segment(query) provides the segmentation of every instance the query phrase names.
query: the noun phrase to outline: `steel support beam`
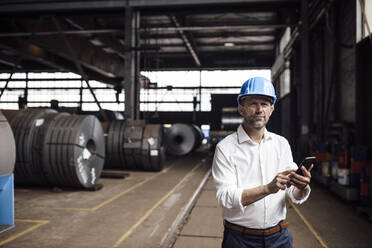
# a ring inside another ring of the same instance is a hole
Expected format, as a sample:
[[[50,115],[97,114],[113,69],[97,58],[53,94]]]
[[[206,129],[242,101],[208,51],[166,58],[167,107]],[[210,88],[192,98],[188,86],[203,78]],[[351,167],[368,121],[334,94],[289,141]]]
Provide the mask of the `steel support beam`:
[[[64,41],[65,45],[66,45],[70,55],[78,70],[83,79],[86,83],[100,111],[102,108],[94,92],[90,86],[88,79],[78,59],[76,54],[71,45],[69,41],[64,34],[61,34],[62,38]],[[62,31],[62,29],[58,21],[54,16],[53,19],[53,20],[57,28],[57,30]]]
[[[89,1],[44,1],[40,2],[30,1],[24,1],[21,5],[19,2],[15,3],[10,0],[8,1],[3,1],[0,5],[0,13],[8,14],[17,13],[43,12],[60,11],[92,11],[96,10],[100,11],[104,10],[109,11],[119,11],[127,7],[138,8],[164,7],[197,6],[213,6],[220,5],[243,4],[248,5],[246,4],[256,5],[258,4],[258,0],[179,0],[175,1],[169,0],[139,0],[117,1],[111,0]],[[260,0],[259,4],[263,4],[269,6],[273,4],[279,5],[298,4],[299,0]]]
[[[164,34],[163,36],[158,32],[172,31],[176,31],[180,30],[185,31],[208,31],[212,30],[216,31],[218,30],[226,32],[226,31],[236,32],[240,30],[244,30],[242,34],[236,33],[231,35],[235,37],[244,36],[258,36],[275,35],[275,31],[258,31],[256,27],[269,28],[282,28],[286,26],[286,24],[270,24],[256,23],[258,24],[244,25],[232,25],[210,26],[193,26],[171,27],[150,27],[140,28],[140,31],[144,33],[144,38],[152,37],[152,35],[147,35],[151,32],[154,32],[155,38],[169,38],[169,34]],[[72,35],[104,34],[112,34],[123,35],[123,30],[113,29],[89,29],[85,30],[66,30],[62,31],[63,34]],[[37,31],[35,32],[12,32],[0,33],[0,37],[12,37],[43,36],[53,36],[59,33],[56,31]],[[217,34],[205,34],[201,34],[201,37],[213,37]],[[256,31],[249,31],[249,29],[253,29]],[[221,34],[216,35],[218,36]]]
[[[139,68],[138,64],[139,60],[139,52],[133,51],[125,51],[125,59],[124,70],[125,78],[122,83],[125,93],[125,109],[124,114],[125,118],[132,119],[137,119],[138,115],[137,113],[139,109],[139,89],[138,82]],[[134,10],[130,7],[126,7],[125,12],[125,47],[136,47],[137,45],[138,39],[136,30],[139,26],[139,12]]]
[[[310,140],[310,135],[312,120],[312,91],[310,67],[310,30],[309,15],[308,0],[302,0],[301,3],[301,21],[302,25],[301,34],[301,46],[300,50],[301,54],[301,81],[299,85],[298,104],[300,112],[299,113],[300,134],[299,141],[299,156],[306,156],[308,151],[307,147]]]
[[[76,59],[85,67],[108,78],[123,77],[124,71],[122,67],[122,62],[123,60],[118,57],[112,56],[104,51],[100,48],[87,41],[87,38],[76,36],[65,36],[76,55]],[[73,62],[69,55],[70,53],[63,42],[57,34],[53,36],[34,36],[29,42],[40,47],[54,54],[56,54],[60,57]],[[31,21],[21,23],[21,28],[31,32],[42,30],[51,30],[58,32],[51,23],[51,21],[44,20],[43,24],[40,28],[36,29],[33,24],[35,22]],[[2,38],[1,41],[7,42],[10,39]],[[21,42],[21,38],[14,38]],[[59,34],[63,34],[63,28]]]
[[[94,30],[89,29],[85,30],[65,30],[61,32],[61,33],[69,35],[80,35],[99,34],[123,34],[123,30],[113,29],[96,29]],[[18,37],[37,36],[51,36],[59,34],[59,32],[57,31],[42,31],[38,32],[14,32],[0,33],[0,37]]]
[[[270,28],[274,29],[279,28],[283,28],[287,26],[286,24],[263,23],[251,23],[253,24],[245,25],[234,25],[206,26],[195,26],[173,27],[145,27],[140,31],[150,32],[154,32],[158,34],[162,32],[167,32],[172,31],[174,32],[179,30],[186,31],[202,31],[221,30],[229,30],[227,31],[236,30],[244,30],[249,31],[247,30],[252,29],[256,30],[259,28]]]
[[[86,34],[87,37],[92,40],[97,38],[104,46],[102,47],[109,47],[115,51],[117,55],[124,59],[123,50],[124,52],[124,47],[119,43],[118,39],[114,37],[111,35],[109,36],[103,35],[100,33],[96,33],[94,34]],[[65,18],[66,22],[80,31],[85,31],[83,30],[88,29],[88,25],[84,24],[84,20],[79,19],[75,18],[74,19],[70,18]]]
[[[170,15],[169,17],[173,24],[176,26],[177,30],[177,31],[181,37],[187,49],[190,53],[192,56],[194,61],[197,66],[201,66],[201,63],[198,55],[195,48],[194,47],[187,36],[181,28],[181,26],[177,19],[174,15]]]
[[[257,30],[255,31],[224,31],[222,30],[221,32],[205,33],[194,33],[193,36],[195,38],[218,38],[227,36],[230,37],[244,37],[249,36],[253,37],[257,36],[262,37],[274,37],[276,34],[275,30],[269,31],[264,30],[262,31]],[[150,34],[144,31],[141,35],[142,40],[143,39],[167,39],[174,38],[174,35],[169,33],[164,33],[160,34],[154,33]],[[1,38],[1,33],[0,36]]]

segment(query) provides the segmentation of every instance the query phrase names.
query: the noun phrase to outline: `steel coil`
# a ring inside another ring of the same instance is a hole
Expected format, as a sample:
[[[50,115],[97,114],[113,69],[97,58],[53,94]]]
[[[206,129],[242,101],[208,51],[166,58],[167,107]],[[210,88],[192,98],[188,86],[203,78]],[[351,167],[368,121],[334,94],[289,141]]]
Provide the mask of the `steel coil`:
[[[13,173],[16,157],[16,150],[14,137],[10,126],[6,118],[2,113],[0,110],[0,142],[1,146],[0,153],[0,176],[9,174]]]
[[[196,149],[201,145],[204,138],[204,135],[200,127],[194,124],[192,124],[192,126],[194,130],[194,132],[196,136],[196,141],[193,149]]]
[[[38,159],[40,155],[40,147],[36,145],[40,130],[43,130],[44,117],[49,113],[55,113],[55,111],[50,109],[30,109],[32,110],[10,111],[4,111],[4,114],[11,120],[10,124],[14,134],[16,146],[16,160],[14,173],[15,175],[15,185],[44,185],[47,183],[42,166]]]
[[[181,156],[185,155],[189,153],[198,147],[201,143],[202,137],[202,133],[197,131],[197,129],[192,125],[180,123],[172,124],[171,128],[166,128],[164,132],[164,143],[165,149],[167,153],[172,155]]]
[[[102,124],[105,128],[106,140],[106,156],[105,161],[104,168],[111,169],[125,169],[126,165],[124,147],[124,143],[125,121],[117,120],[118,121],[109,122]]]
[[[163,127],[160,125],[149,124],[144,127],[142,146],[142,165],[144,170],[153,171],[162,171],[164,164],[165,154],[163,146]]]
[[[96,117],[90,115],[86,116],[82,115],[66,115],[59,118],[56,118],[54,124],[49,127],[44,139],[43,162],[45,167],[47,179],[56,186],[60,186],[84,188],[93,188],[100,176],[102,171],[105,155],[105,149],[103,131],[101,125]]]
[[[142,145],[143,133],[145,124],[145,120],[125,120],[124,143],[124,150],[126,163],[125,164],[125,168],[130,169],[140,169],[143,167],[142,162]]]

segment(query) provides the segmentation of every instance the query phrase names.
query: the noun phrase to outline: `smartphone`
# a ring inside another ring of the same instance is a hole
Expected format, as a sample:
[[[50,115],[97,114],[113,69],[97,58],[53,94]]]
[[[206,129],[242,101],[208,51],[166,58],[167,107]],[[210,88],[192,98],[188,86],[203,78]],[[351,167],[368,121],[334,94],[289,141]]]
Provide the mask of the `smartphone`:
[[[317,162],[317,161],[316,157],[306,157],[300,164],[296,172],[297,174],[302,175],[303,175],[303,173],[301,169],[302,166],[305,166],[306,169],[309,169],[312,163],[315,166]]]

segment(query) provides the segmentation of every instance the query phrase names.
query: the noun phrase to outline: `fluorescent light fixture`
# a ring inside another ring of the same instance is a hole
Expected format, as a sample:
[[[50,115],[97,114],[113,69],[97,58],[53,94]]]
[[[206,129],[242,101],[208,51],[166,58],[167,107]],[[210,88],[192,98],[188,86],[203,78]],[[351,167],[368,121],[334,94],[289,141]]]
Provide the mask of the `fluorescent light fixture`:
[[[226,47],[230,47],[235,46],[235,44],[231,42],[225,42],[224,45]]]

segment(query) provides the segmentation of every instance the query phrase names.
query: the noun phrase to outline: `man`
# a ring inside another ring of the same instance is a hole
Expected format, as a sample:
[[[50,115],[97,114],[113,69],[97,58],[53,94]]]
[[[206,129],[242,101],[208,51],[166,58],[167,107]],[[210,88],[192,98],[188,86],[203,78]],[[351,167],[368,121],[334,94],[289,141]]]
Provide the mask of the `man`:
[[[292,247],[292,237],[290,232],[287,228],[288,224],[284,221],[286,217],[285,194],[296,204],[300,204],[307,200],[310,193],[310,182],[312,165],[308,170],[301,166],[304,177],[295,173],[297,166],[293,161],[291,150],[288,141],[283,137],[267,131],[265,127],[273,111],[276,99],[274,87],[270,81],[261,77],[255,77],[246,81],[242,86],[238,99],[238,110],[244,120],[235,133],[228,136],[218,143],[215,151],[212,169],[212,173],[215,183],[217,200],[223,211],[224,225],[224,234],[222,248],[261,247]]]

